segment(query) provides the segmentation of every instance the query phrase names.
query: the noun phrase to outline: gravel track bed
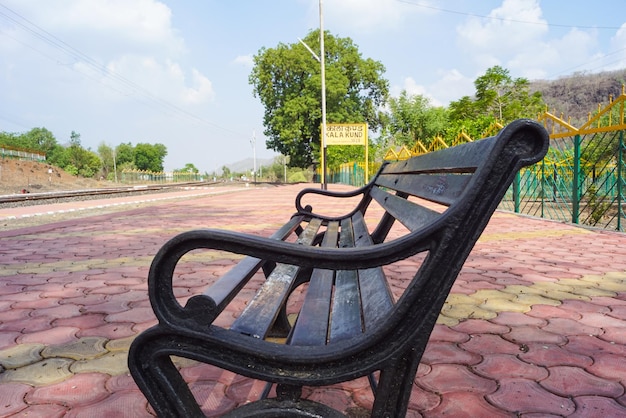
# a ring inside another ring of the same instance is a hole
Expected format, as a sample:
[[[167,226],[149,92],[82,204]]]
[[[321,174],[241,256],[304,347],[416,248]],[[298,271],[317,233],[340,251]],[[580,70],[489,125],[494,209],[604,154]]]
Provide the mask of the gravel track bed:
[[[0,203],[0,208],[10,208],[54,204],[59,203],[94,200],[106,199],[130,196],[138,196],[148,194],[167,193],[179,190],[179,188],[165,188],[161,189],[131,190],[127,192],[123,192],[100,194],[56,198],[36,199],[28,199],[20,201]]]

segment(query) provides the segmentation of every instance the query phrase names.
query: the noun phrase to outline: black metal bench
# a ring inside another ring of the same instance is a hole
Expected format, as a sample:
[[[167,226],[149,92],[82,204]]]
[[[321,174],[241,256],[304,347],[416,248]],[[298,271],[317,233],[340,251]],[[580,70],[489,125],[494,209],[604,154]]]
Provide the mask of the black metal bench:
[[[179,356],[211,364],[245,376],[276,384],[276,397],[258,400],[232,410],[229,416],[340,416],[339,412],[321,404],[301,398],[301,386],[325,386],[369,375],[374,394],[372,417],[400,417],[405,415],[418,364],[447,295],[465,260],[520,168],[541,160],[548,149],[548,135],[541,125],[528,120],[518,120],[505,127],[497,136],[384,165],[369,185],[348,194],[307,188],[296,197],[296,214],[270,238],[216,230],[195,230],[178,235],[163,246],[152,263],[148,281],[149,296],[159,324],[137,336],[131,347],[128,364],[135,380],[159,416],[202,416],[201,409],[169,356]],[[194,249],[219,249],[247,256],[200,295],[192,296],[183,307],[174,296],[173,281],[175,267],[182,256]],[[261,268],[266,279],[228,330],[212,323]],[[392,295],[384,266],[425,252],[422,264],[397,300]],[[353,211],[337,218],[314,213],[303,201],[313,194],[338,198],[361,197]],[[308,283],[294,326],[287,320],[286,307],[290,294],[302,283]],[[379,205],[380,218],[371,230],[363,219],[373,200]],[[264,340],[268,335],[277,333],[286,336],[285,343]],[[396,220],[403,225],[404,233],[389,234]],[[441,204],[445,210],[432,210],[423,200]],[[286,241],[296,233],[297,241]]]

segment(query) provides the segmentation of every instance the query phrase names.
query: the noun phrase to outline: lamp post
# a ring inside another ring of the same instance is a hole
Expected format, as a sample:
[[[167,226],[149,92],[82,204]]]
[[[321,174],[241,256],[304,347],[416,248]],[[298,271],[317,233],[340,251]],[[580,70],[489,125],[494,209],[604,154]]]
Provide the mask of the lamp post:
[[[326,97],[325,74],[325,60],[324,39],[323,16],[323,11],[322,0],[319,0],[320,33],[320,57],[301,39],[297,38],[321,65],[321,96],[322,124],[321,147],[322,172],[321,175],[321,187],[323,190],[327,190],[326,175]]]
[[[255,136],[255,131],[253,130],[251,141],[250,140],[253,150],[253,184],[256,185],[257,170],[256,163],[256,152],[255,141],[256,143]]]

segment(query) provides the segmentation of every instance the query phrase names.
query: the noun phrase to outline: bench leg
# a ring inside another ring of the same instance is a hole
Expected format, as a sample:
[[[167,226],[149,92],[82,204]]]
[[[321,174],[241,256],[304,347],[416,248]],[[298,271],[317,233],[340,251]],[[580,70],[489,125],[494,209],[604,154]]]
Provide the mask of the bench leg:
[[[416,354],[416,350],[410,350],[401,357],[397,359],[388,367],[381,370],[379,379],[375,394],[375,399],[372,411],[372,417],[400,417],[405,416],[412,388],[413,382],[421,356]]]
[[[168,346],[167,338],[145,338],[145,333],[136,338],[131,346],[129,354],[129,368],[135,381],[154,409],[159,417],[205,417],[198,405],[196,400],[168,354],[158,353],[162,348]]]

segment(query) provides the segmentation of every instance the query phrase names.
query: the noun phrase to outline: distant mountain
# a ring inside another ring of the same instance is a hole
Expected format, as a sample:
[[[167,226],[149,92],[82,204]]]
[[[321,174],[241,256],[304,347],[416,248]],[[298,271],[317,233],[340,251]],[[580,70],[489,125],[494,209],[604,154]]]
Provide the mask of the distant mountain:
[[[243,160],[225,165],[232,173],[244,173],[252,171],[254,168],[254,158],[248,158]],[[257,169],[264,166],[268,166],[273,164],[276,157],[270,158],[257,158],[256,163]],[[221,166],[218,171],[218,174],[221,173]]]
[[[565,120],[571,117],[573,126],[580,126],[588,120],[588,114],[597,110],[599,104],[605,105],[609,103],[609,94],[615,98],[621,94],[623,85],[626,84],[626,69],[616,71],[597,73],[579,73],[553,80],[538,80],[529,82],[531,91],[539,91],[548,106],[548,111],[560,118],[562,113]]]

